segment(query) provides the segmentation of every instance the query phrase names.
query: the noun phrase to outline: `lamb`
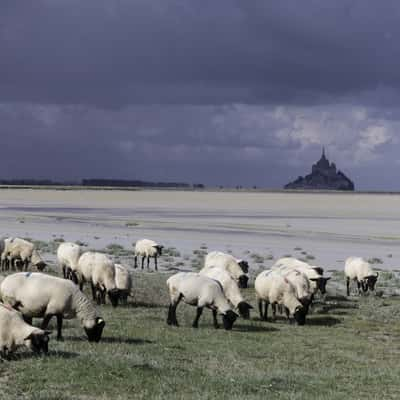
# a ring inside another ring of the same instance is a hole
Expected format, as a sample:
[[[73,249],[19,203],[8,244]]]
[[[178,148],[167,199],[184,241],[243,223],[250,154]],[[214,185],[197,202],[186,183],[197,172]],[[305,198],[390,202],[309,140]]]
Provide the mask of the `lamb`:
[[[121,303],[126,305],[127,303],[127,299],[131,292],[132,286],[132,277],[128,269],[125,267],[119,264],[115,264],[115,280],[117,289],[120,291],[120,295]]]
[[[234,323],[238,316],[233,310],[225,296],[221,284],[215,280],[199,274],[190,272],[186,273],[182,272],[172,276],[167,280],[167,284],[169,291],[170,299],[170,303],[167,321],[167,325],[173,325],[178,326],[178,322],[176,316],[176,309],[181,299],[186,303],[197,307],[197,314],[192,326],[198,329],[198,323],[204,307],[211,308],[213,315],[214,327],[218,329],[217,313],[221,313],[225,330],[231,330]]]
[[[73,282],[57,277],[52,276],[37,272],[19,272],[10,275],[5,278],[0,285],[0,291],[3,302],[8,304],[22,313],[24,320],[28,323],[32,324],[32,318],[43,318],[41,329],[45,330],[54,315],[57,319],[57,340],[63,340],[62,335],[62,324],[64,318],[69,319],[76,317],[79,319],[85,331],[89,341],[99,342],[106,322],[99,315],[95,307]]]
[[[324,277],[322,268],[316,266],[312,266],[307,263],[297,259],[293,257],[285,257],[278,259],[272,268],[277,268],[296,269],[306,275],[310,282],[310,286],[315,295],[319,290],[321,294],[326,294],[326,287],[327,281],[331,279],[330,277]]]
[[[375,290],[375,286],[379,275],[379,273],[373,271],[371,265],[361,257],[348,257],[345,262],[345,268],[344,268],[346,280],[347,296],[350,296],[350,280],[353,280],[357,282],[359,296],[363,292],[367,292],[368,290],[373,291]]]
[[[250,311],[253,307],[245,301],[240,291],[237,283],[230,275],[226,270],[216,267],[210,267],[208,268],[204,268],[200,271],[200,275],[206,276],[216,280],[222,285],[224,293],[226,297],[233,306],[239,310],[239,314],[245,319],[250,319]]]
[[[232,256],[232,255],[217,251],[214,251],[207,254],[205,261],[204,269],[211,267],[219,267],[228,271],[231,276],[238,282],[240,288],[247,288],[248,278],[244,271],[244,268],[248,273],[248,263],[243,260],[239,260]]]
[[[114,264],[108,256],[104,254],[96,252],[85,252],[79,259],[76,274],[78,278],[81,290],[85,282],[90,283],[92,290],[93,300],[97,300],[97,304],[105,304],[105,295],[108,294],[111,303],[115,308],[118,304],[120,292],[117,287],[115,279],[115,269]]]
[[[49,331],[44,330],[31,326],[24,321],[21,314],[9,306],[0,303],[0,352],[3,357],[7,357],[19,347],[23,346],[36,353],[48,353]]]
[[[268,307],[270,303],[273,311],[273,321],[276,321],[276,305],[281,305],[285,308],[286,314],[289,320],[291,314],[299,325],[304,325],[306,321],[306,317],[307,311],[303,304],[298,300],[295,288],[290,281],[283,276],[280,271],[274,270],[267,270],[262,272],[256,277],[255,284],[256,299],[258,303],[260,315],[260,318],[267,321]],[[265,304],[265,309],[263,313],[263,301]]]
[[[147,239],[142,239],[137,241],[135,245],[134,256],[134,268],[137,268],[137,257],[140,256],[142,257],[141,269],[145,268],[144,267],[144,261],[147,257],[147,269],[149,269],[150,258],[153,257],[155,265],[155,270],[158,270],[157,257],[162,255],[162,250],[164,246],[157,244],[155,241]]]
[[[24,269],[27,270],[30,262],[31,263],[36,266],[37,270],[42,271],[46,267],[46,263],[42,259],[39,253],[34,244],[26,240],[19,238],[8,238],[4,240],[4,250],[1,257],[3,270],[8,269],[13,267],[17,267],[22,270]]]
[[[65,242],[60,244],[57,250],[57,259],[59,264],[62,269],[64,278],[73,280],[77,284],[77,279],[75,273],[78,267],[79,259],[82,253],[82,250],[80,246],[74,243],[69,242]]]

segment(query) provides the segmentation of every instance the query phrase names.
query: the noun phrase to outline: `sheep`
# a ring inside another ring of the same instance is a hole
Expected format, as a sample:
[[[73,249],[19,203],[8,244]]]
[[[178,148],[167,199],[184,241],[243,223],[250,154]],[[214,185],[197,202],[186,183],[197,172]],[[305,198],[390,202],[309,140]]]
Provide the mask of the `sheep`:
[[[78,245],[74,243],[69,242],[65,242],[60,244],[57,250],[57,259],[60,266],[63,272],[64,279],[69,279],[73,280],[77,283],[75,272],[77,270],[78,266],[79,259],[82,253],[82,248]]]
[[[313,291],[310,286],[310,283],[306,275],[300,271],[296,269],[288,269],[286,270],[284,269],[279,271],[283,277],[291,283],[295,289],[297,298],[301,303],[304,307],[307,314],[312,301],[313,295]]]
[[[0,352],[3,357],[7,357],[19,347],[23,346],[36,353],[48,353],[48,347],[50,331],[40,329],[32,326],[25,322],[21,314],[8,305],[2,304],[0,302]]]
[[[164,246],[157,244],[155,241],[147,239],[142,239],[137,241],[135,245],[134,256],[134,268],[137,268],[137,257],[140,256],[142,257],[141,269],[145,268],[144,267],[144,261],[147,257],[147,269],[149,269],[150,257],[154,257],[155,270],[158,270],[157,257],[162,255],[162,250]]]
[[[319,290],[321,294],[326,294],[326,287],[327,281],[331,279],[330,277],[324,277],[322,268],[316,266],[312,266],[307,263],[297,259],[293,257],[284,257],[279,259],[278,259],[272,268],[281,268],[296,269],[305,274],[310,281],[310,285],[315,295]]]
[[[345,262],[344,272],[345,272],[347,292],[347,296],[350,296],[350,280],[353,280],[357,282],[359,296],[363,292],[367,292],[368,290],[373,291],[375,290],[375,286],[379,275],[379,273],[373,271],[371,265],[361,257],[348,257]]]
[[[226,297],[230,302],[233,306],[239,310],[239,314],[245,319],[250,319],[250,311],[253,307],[245,301],[241,294],[237,283],[230,275],[226,270],[216,267],[208,267],[210,268],[205,268],[200,271],[200,275],[206,276],[216,280],[222,285],[224,293]]]
[[[120,292],[117,288],[115,280],[115,269],[114,264],[108,256],[102,253],[94,252],[86,252],[81,255],[78,262],[78,266],[76,271],[76,275],[79,281],[81,291],[85,282],[90,283],[92,290],[93,300],[97,300],[97,304],[105,304],[105,295],[108,294],[111,303],[115,308],[118,304],[119,296]]]
[[[167,324],[178,326],[178,322],[176,316],[176,309],[181,299],[186,303],[197,307],[197,312],[196,317],[192,325],[194,328],[198,328],[198,322],[204,307],[212,309],[214,326],[216,329],[219,327],[217,319],[217,312],[222,314],[223,323],[225,330],[231,330],[234,323],[238,316],[233,310],[225,296],[221,284],[213,279],[204,276],[197,273],[189,272],[185,273],[181,272],[170,277],[167,281],[167,285],[169,290],[170,300],[170,304],[168,313]]]
[[[21,312],[26,322],[32,324],[32,318],[43,318],[41,329],[46,329],[53,315],[57,318],[57,340],[63,340],[62,333],[62,328],[63,318],[70,319],[77,317],[80,321],[85,331],[89,341],[99,342],[106,322],[99,315],[95,307],[73,282],[57,277],[52,276],[37,272],[20,272],[9,275],[5,278],[0,285],[0,292],[3,302],[9,304],[15,309]]]
[[[5,247],[1,257],[2,261],[2,266],[3,270],[14,267],[13,268],[17,267],[22,270],[27,270],[30,262],[31,263],[36,266],[37,270],[42,271],[46,267],[46,263],[42,259],[39,253],[34,244],[26,240],[19,238],[8,238],[4,240]]]
[[[267,270],[262,272],[256,277],[255,284],[256,299],[258,303],[260,316],[261,319],[267,321],[268,307],[270,303],[273,311],[273,321],[276,321],[276,305],[282,305],[285,309],[289,322],[291,314],[299,325],[305,325],[307,310],[299,300],[297,297],[296,289],[289,280],[282,275],[280,271],[276,270]],[[265,309],[263,313],[263,301],[265,304]]]
[[[120,295],[121,303],[126,305],[127,303],[127,299],[131,292],[132,286],[132,277],[128,269],[125,267],[119,264],[115,264],[115,280],[117,289],[120,291]]]
[[[217,251],[212,252],[208,253],[205,259],[204,269],[211,267],[219,267],[228,271],[232,278],[236,280],[239,284],[239,288],[247,288],[248,278],[244,271],[244,268],[248,273],[248,263],[243,260],[239,260],[232,256],[232,255]]]

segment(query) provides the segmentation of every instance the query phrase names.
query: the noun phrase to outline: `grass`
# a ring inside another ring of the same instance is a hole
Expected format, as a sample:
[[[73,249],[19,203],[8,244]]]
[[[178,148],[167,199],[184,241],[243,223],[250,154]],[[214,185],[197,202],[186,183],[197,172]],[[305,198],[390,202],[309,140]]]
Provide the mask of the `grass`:
[[[98,344],[89,344],[84,338],[83,331],[76,320],[65,322],[64,342],[50,341],[50,356],[36,358],[26,351],[19,351],[14,360],[0,363],[0,398],[9,399],[141,399],[317,399],[340,400],[344,398],[383,399],[398,399],[400,395],[399,375],[400,301],[398,297],[379,298],[371,297],[348,299],[339,295],[328,297],[324,304],[317,305],[306,326],[302,327],[287,324],[283,319],[273,323],[259,321],[255,311],[249,321],[239,319],[231,332],[213,329],[211,313],[205,309],[198,330],[191,328],[196,308],[181,304],[178,309],[179,328],[168,327],[165,322],[168,300],[165,281],[169,275],[158,273],[134,273],[135,298],[130,306],[113,309],[109,306],[101,307],[106,324],[103,340]],[[253,289],[246,289],[243,294],[251,303],[255,304]]]

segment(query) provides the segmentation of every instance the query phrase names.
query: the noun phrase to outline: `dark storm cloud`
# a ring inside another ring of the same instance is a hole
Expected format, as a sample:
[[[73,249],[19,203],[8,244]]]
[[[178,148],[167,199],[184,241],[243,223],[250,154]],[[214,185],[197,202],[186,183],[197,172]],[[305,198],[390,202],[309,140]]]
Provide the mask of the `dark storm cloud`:
[[[398,86],[400,51],[398,46],[400,7],[395,1],[367,4],[363,1],[342,1],[328,4],[316,1],[299,4],[288,1],[273,2],[238,0],[203,1],[91,0],[39,0],[34,2],[22,1],[18,2],[4,1],[0,4],[1,38],[0,84],[2,101],[27,101],[47,103],[86,103],[109,107],[135,103],[210,103],[243,102],[308,102],[315,94],[336,95],[379,86]]]
[[[57,0],[17,1],[1,0],[0,5],[0,94],[1,176],[76,179],[84,177],[197,181],[209,184],[281,186],[298,175],[309,172],[310,164],[319,157],[322,145],[326,145],[331,158],[355,179],[358,188],[398,189],[396,170],[399,164],[399,105],[400,50],[398,46],[400,7],[394,0],[370,4],[364,1],[323,2],[312,0],[306,2],[246,0],[168,0]]]

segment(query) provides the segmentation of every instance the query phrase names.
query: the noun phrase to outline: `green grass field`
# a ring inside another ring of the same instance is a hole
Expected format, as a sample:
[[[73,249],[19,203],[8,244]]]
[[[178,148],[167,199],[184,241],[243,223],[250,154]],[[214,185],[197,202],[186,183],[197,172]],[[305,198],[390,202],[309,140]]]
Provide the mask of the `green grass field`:
[[[249,321],[238,319],[232,331],[216,330],[212,327],[211,312],[204,311],[198,331],[191,327],[196,308],[181,304],[178,309],[179,328],[170,327],[165,324],[168,300],[165,284],[167,274],[147,273],[135,275],[135,296],[130,306],[113,309],[107,305],[102,310],[107,324],[100,344],[89,344],[76,319],[65,323],[64,342],[50,341],[50,355],[38,357],[25,350],[19,351],[12,360],[0,363],[0,397],[6,399],[241,399],[400,399],[400,299],[396,297],[385,298],[369,297],[347,299],[335,293],[330,295],[323,304],[318,304],[305,327],[290,325],[282,319],[275,323],[260,322],[255,311]],[[245,295],[255,306],[253,289],[246,289]]]

